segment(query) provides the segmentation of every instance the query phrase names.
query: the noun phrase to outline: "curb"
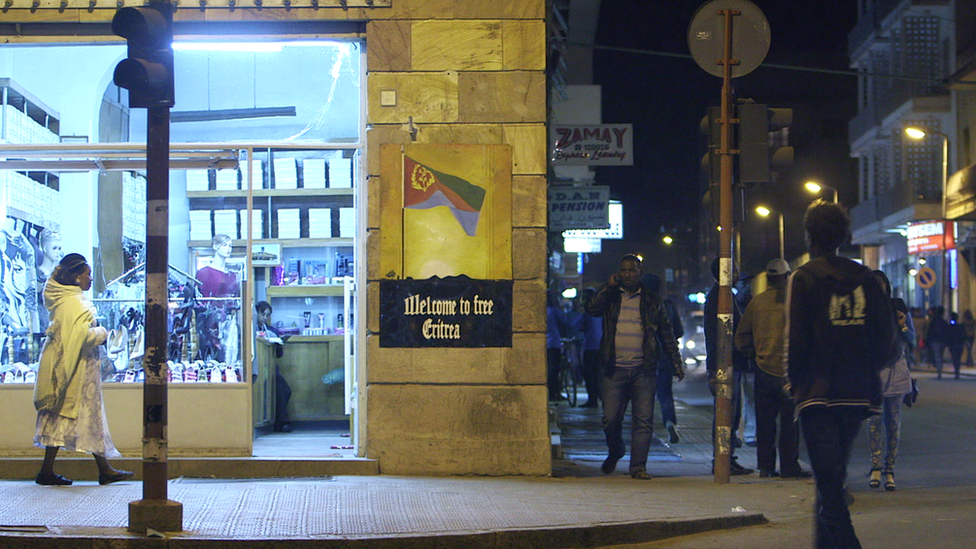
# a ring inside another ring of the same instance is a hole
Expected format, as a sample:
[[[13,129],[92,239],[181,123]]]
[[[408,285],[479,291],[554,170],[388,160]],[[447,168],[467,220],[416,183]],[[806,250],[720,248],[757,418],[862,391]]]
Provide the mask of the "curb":
[[[765,524],[769,522],[762,513],[742,513],[737,515],[683,519],[590,524],[490,531],[451,532],[361,537],[320,537],[261,539],[208,538],[197,537],[191,532],[164,538],[149,538],[132,534],[122,529],[110,528],[103,529],[62,527],[46,529],[45,533],[7,532],[0,534],[0,549],[60,549],[67,546],[77,549],[194,549],[359,549],[449,549],[471,547],[497,549],[558,549],[574,547],[597,547],[642,543],[705,532]]]

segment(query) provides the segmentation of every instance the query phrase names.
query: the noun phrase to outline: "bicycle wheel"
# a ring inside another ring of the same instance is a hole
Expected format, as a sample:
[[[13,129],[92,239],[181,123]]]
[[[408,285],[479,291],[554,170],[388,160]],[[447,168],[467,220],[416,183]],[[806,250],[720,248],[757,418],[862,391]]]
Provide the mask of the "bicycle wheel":
[[[563,361],[560,376],[560,389],[562,394],[566,399],[570,407],[575,407],[577,403],[577,384],[576,375],[573,369],[569,363]]]

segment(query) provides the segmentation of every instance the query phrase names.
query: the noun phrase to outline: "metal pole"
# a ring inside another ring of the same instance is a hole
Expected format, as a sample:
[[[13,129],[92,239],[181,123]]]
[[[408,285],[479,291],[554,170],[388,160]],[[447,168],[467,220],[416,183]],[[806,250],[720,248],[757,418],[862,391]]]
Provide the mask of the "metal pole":
[[[166,430],[168,413],[167,399],[168,369],[167,361],[168,243],[169,216],[168,211],[169,186],[168,175],[169,152],[169,108],[148,108],[147,157],[147,218],[145,332],[146,351],[142,362],[145,370],[144,397],[143,481],[143,499],[166,500],[168,475]]]
[[[713,473],[715,482],[725,484],[730,481],[732,406],[732,362],[733,315],[731,286],[732,282],[732,264],[733,198],[732,194],[733,162],[732,140],[733,108],[731,81],[732,53],[732,17],[741,13],[737,10],[725,9],[718,12],[725,18],[725,39],[723,59],[723,79],[721,103],[720,180],[720,213],[719,286],[717,316],[717,370],[715,374],[715,420]]]
[[[942,249],[941,253],[942,267],[942,271],[940,279],[940,298],[941,304],[945,307],[947,312],[952,311],[951,302],[951,296],[947,290],[949,287],[947,281],[949,276],[948,267],[947,232],[949,229],[947,218],[947,173],[948,151],[948,137],[945,133],[940,133],[943,139],[942,158],[942,199],[941,203],[942,231]]]
[[[169,160],[170,114],[169,107],[152,107],[147,109],[147,175],[145,321],[144,331],[145,347],[143,366],[145,373],[144,391],[143,480],[143,499],[129,504],[129,531],[143,533],[150,529],[165,532],[182,532],[182,503],[168,500],[167,424],[168,414],[168,333],[167,328],[168,300]]]
[[[779,213],[779,258],[785,261],[785,242],[784,221],[784,217],[782,213]]]

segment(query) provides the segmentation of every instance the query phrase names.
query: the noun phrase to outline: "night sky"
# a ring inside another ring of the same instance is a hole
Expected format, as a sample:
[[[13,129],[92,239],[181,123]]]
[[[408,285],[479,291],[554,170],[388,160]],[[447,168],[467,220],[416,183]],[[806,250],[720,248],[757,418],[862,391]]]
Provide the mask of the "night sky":
[[[598,167],[597,182],[611,185],[613,196],[625,202],[625,239],[630,240],[649,240],[658,236],[662,226],[671,232],[677,225],[696,226],[701,202],[700,163],[704,145],[699,125],[707,107],[720,102],[721,79],[705,72],[691,59],[594,49],[594,83],[603,85],[603,123],[634,123],[635,164],[631,167]],[[755,1],[769,20],[772,38],[767,63],[849,70],[846,36],[856,21],[856,2],[849,0],[820,0],[816,2],[784,2],[780,0]],[[669,53],[688,54],[686,32],[696,10],[703,4],[697,1],[603,0],[595,44]],[[825,76],[761,67],[733,82],[760,102],[774,103],[774,98],[810,96],[811,101],[819,94],[836,93],[836,87],[822,86]],[[853,78],[843,76],[847,85],[853,84]]]

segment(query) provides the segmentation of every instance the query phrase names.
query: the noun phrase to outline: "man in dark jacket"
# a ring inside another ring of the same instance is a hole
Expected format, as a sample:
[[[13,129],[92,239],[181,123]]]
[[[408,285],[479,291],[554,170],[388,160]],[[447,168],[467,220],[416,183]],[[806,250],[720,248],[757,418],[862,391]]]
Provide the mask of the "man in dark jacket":
[[[672,381],[674,374],[670,359],[664,354],[659,354],[656,384],[656,394],[661,412],[661,420],[669,434],[670,443],[679,443],[680,437],[677,428],[677,419],[673,393]],[[645,273],[642,278],[642,282],[644,289],[652,294],[661,296],[664,307],[672,326],[673,333],[676,340],[682,338],[684,334],[683,324],[675,306],[672,301],[661,294],[662,281],[660,277],[653,273]]]
[[[850,219],[840,204],[816,202],[807,211],[804,221],[812,260],[796,270],[790,278],[787,294],[787,343],[788,373],[797,413],[816,481],[815,542],[817,548],[860,549],[846,502],[844,485],[851,448],[863,420],[880,409],[881,398],[879,371],[887,363],[895,331],[890,301],[870,269],[835,253],[850,235]]]
[[[601,467],[604,474],[609,474],[616,470],[617,461],[626,454],[621,428],[628,403],[632,403],[632,423],[630,473],[634,479],[651,479],[645,468],[651,440],[654,398],[658,357],[662,350],[671,360],[675,377],[683,380],[684,372],[673,330],[660,298],[645,290],[641,283],[641,261],[637,256],[629,254],[622,257],[619,269],[587,304],[587,313],[603,318],[603,336],[601,346],[601,365],[604,371],[603,388],[604,408],[603,425],[610,454]]]

